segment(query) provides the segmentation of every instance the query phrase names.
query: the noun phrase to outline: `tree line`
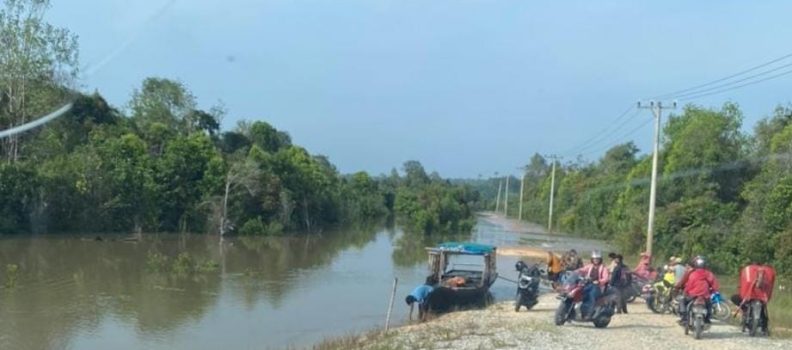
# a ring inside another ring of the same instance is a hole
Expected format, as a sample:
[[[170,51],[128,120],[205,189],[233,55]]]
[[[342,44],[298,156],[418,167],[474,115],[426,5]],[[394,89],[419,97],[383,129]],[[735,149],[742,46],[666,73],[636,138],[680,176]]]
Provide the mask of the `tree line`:
[[[395,170],[388,176],[373,177],[364,172],[342,175],[325,156],[312,154],[292,141],[288,134],[261,120],[242,121],[233,130],[221,130],[221,122],[228,112],[222,105],[202,109],[188,87],[178,80],[155,77],[145,79],[122,109],[111,105],[97,92],[86,95],[73,87],[78,85],[79,65],[76,35],[46,23],[43,17],[50,4],[47,0],[6,0],[0,11],[0,36],[4,46],[0,56],[0,131],[23,124],[68,102],[73,104],[67,114],[38,129],[0,141],[0,233],[77,232],[205,232],[245,234],[276,234],[286,231],[310,231],[331,225],[378,219],[394,213],[414,232],[470,231],[472,214],[468,203],[477,199],[472,190],[446,182],[436,174],[428,175],[416,160],[405,163],[403,176]]]
[[[720,108],[706,108],[688,104],[680,114],[672,115],[664,127],[659,157],[657,208],[655,226],[655,255],[660,256],[705,254],[720,271],[732,271],[752,260],[771,262],[784,273],[792,273],[792,147],[792,108],[780,106],[769,116],[759,122],[751,133],[742,130],[743,114],[735,103],[726,103]],[[594,238],[610,240],[627,253],[639,253],[645,245],[652,155],[639,155],[639,149],[631,142],[610,147],[597,161],[577,160],[557,165],[553,226],[563,231]],[[535,153],[526,167],[525,201],[523,207],[523,218],[547,225],[551,162]],[[512,196],[515,202],[508,207],[516,213],[518,196]],[[489,186],[497,188],[497,181],[490,180]],[[519,177],[510,182],[519,186]]]

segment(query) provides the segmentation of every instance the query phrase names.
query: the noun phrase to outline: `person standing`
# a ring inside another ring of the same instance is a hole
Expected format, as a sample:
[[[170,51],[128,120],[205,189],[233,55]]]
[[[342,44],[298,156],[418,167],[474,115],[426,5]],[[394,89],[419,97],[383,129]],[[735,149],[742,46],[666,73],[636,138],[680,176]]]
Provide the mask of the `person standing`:
[[[551,283],[554,289],[562,271],[562,263],[560,259],[553,252],[549,251],[547,253],[548,279]]]
[[[612,253],[608,256],[611,260],[609,268],[610,270],[610,277],[609,286],[612,287],[616,295],[618,303],[617,306],[617,313],[621,313],[628,314],[627,308],[628,288],[631,282],[629,269],[623,262],[623,255]]]

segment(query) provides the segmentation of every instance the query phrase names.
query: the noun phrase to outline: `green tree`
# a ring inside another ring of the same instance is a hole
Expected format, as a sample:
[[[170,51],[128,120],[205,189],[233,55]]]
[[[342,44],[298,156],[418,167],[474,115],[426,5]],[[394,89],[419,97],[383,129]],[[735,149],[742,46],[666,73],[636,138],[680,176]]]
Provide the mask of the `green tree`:
[[[32,118],[49,112],[62,102],[69,91],[64,87],[73,83],[78,71],[78,52],[76,36],[65,29],[56,27],[44,21],[44,16],[51,3],[47,0],[4,0],[0,13],[0,78],[0,130],[26,123]],[[19,159],[21,146],[20,135],[14,135],[5,140],[1,146],[6,159],[15,161]]]

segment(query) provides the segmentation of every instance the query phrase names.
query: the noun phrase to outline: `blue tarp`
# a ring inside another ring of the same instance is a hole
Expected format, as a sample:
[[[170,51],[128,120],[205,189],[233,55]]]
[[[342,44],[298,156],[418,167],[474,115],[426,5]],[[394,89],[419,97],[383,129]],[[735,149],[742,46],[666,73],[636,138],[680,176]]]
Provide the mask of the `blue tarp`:
[[[494,253],[496,247],[491,245],[481,244],[469,242],[446,242],[438,245],[437,249],[439,250],[457,252],[455,253],[474,255],[482,255]]]

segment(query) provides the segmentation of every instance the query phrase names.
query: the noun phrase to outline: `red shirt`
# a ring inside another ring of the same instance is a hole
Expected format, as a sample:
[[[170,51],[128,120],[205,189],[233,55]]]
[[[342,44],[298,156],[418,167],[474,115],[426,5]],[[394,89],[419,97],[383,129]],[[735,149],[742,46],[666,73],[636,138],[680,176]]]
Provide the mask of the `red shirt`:
[[[774,286],[775,275],[775,271],[773,267],[765,265],[749,265],[742,269],[740,275],[739,291],[741,298],[747,302],[749,300],[760,300],[766,304],[771,299]]]
[[[707,269],[695,268],[686,272],[681,281],[677,281],[677,287],[684,287],[684,294],[691,297],[710,297],[713,291],[719,290],[719,284],[713,273]]]

